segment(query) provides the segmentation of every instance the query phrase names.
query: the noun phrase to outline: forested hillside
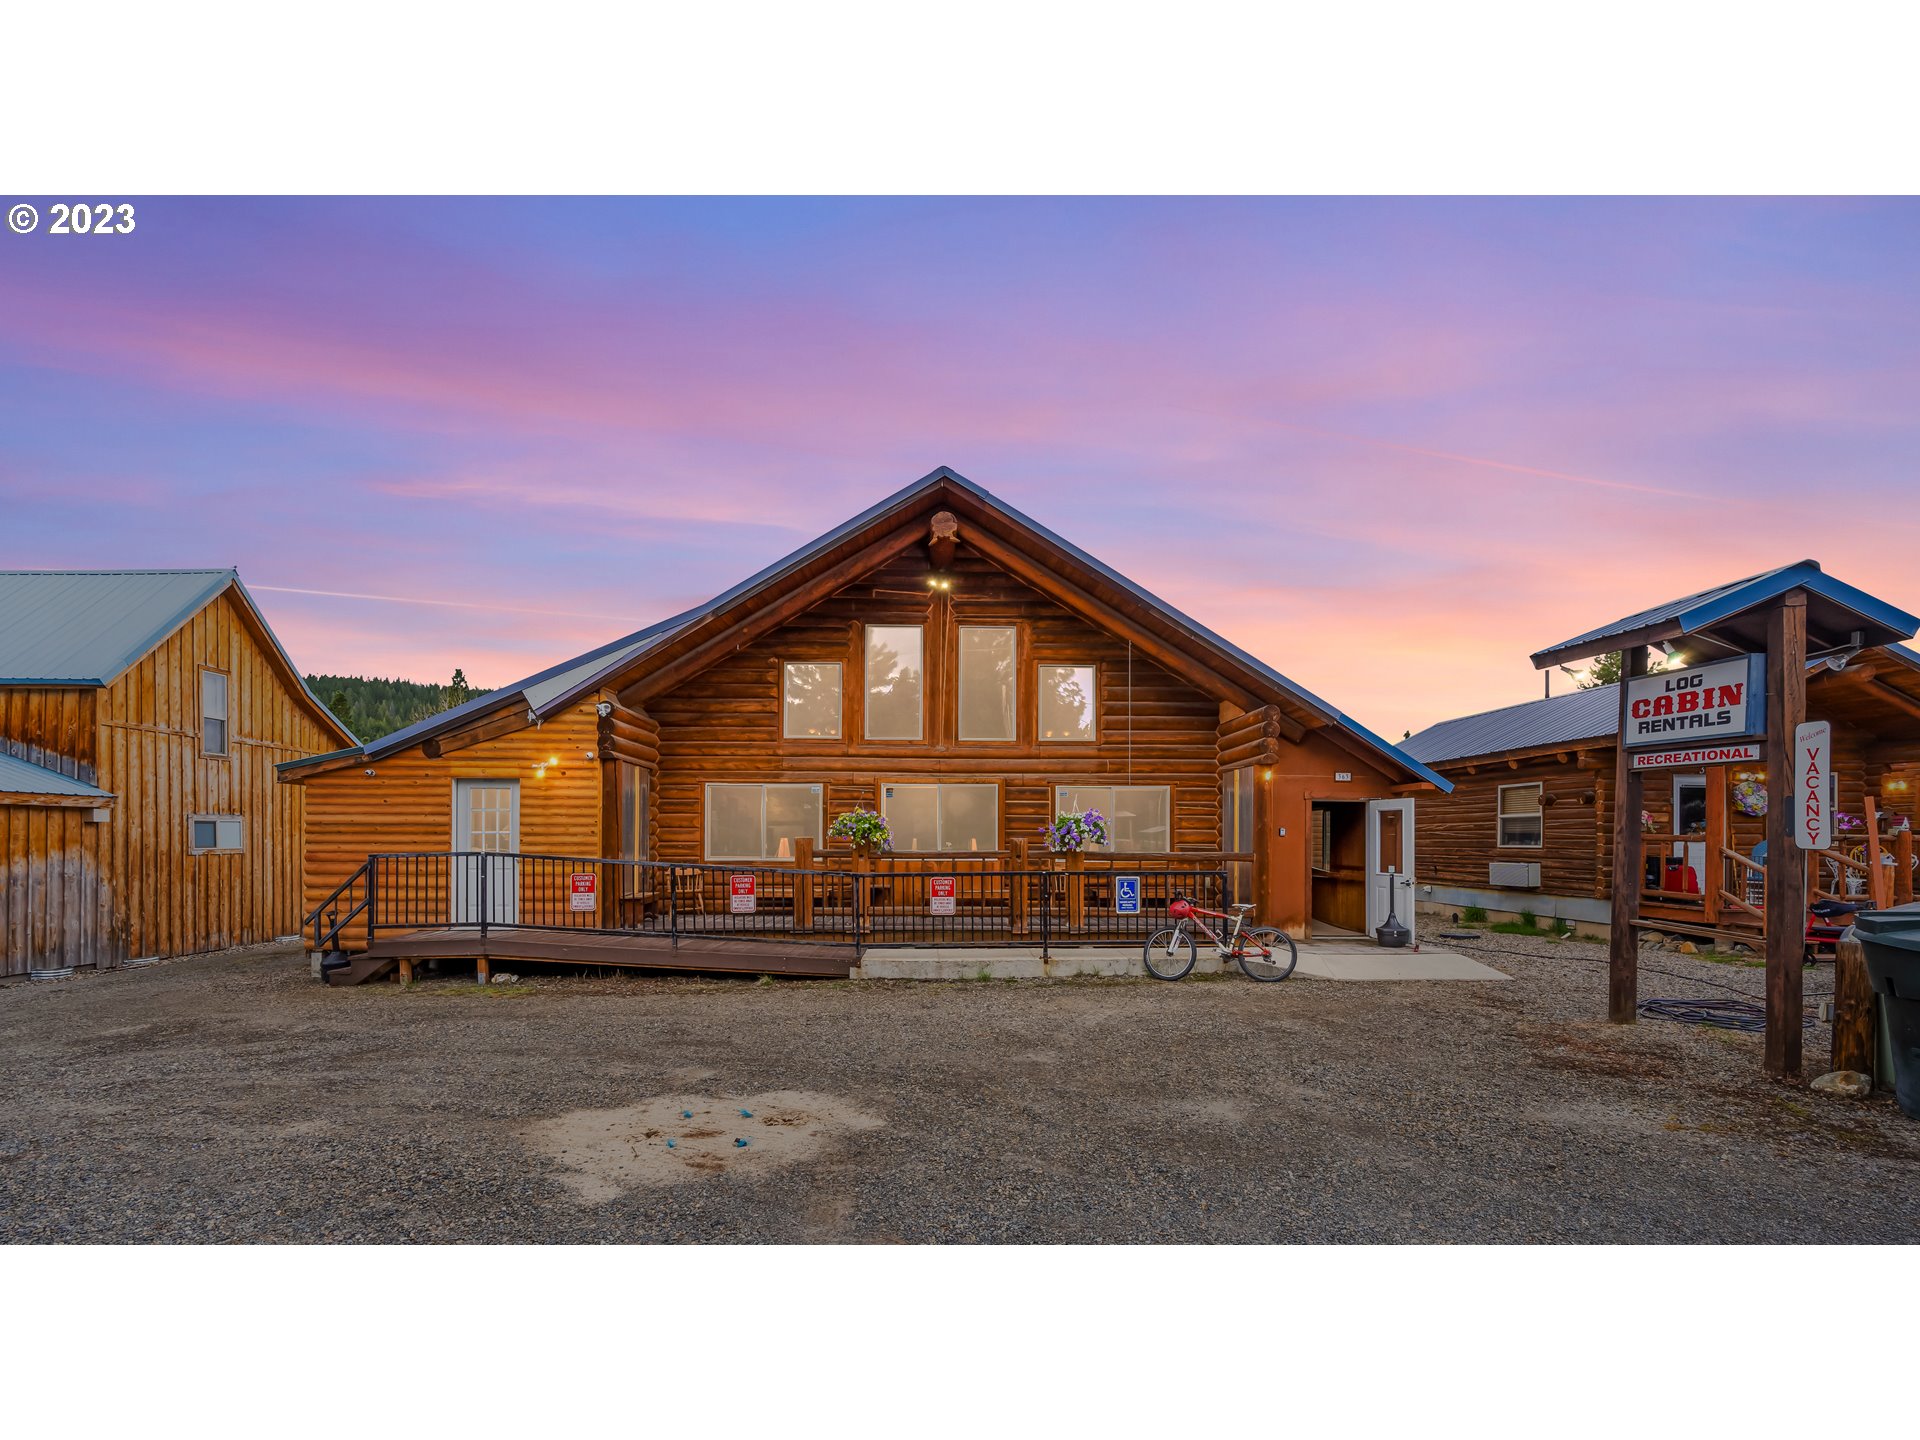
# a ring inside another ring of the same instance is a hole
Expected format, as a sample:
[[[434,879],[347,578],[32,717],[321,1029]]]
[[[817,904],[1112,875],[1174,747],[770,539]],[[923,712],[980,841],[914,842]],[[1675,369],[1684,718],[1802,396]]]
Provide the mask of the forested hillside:
[[[304,678],[311,691],[363,742],[375,740],[487,692],[470,688],[462,670],[456,669],[448,685],[436,685],[402,680],[353,676],[309,675]]]

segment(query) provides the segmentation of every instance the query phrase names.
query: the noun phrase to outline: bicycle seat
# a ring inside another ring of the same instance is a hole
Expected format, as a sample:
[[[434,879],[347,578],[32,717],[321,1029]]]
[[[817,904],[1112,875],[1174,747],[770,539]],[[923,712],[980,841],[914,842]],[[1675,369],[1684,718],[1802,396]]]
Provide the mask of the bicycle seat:
[[[1857,913],[1862,908],[1859,904],[1821,898],[1809,906],[1810,913],[1822,918],[1829,918]]]
[[[1238,911],[1247,911],[1256,907],[1251,903],[1235,903],[1228,908]]]

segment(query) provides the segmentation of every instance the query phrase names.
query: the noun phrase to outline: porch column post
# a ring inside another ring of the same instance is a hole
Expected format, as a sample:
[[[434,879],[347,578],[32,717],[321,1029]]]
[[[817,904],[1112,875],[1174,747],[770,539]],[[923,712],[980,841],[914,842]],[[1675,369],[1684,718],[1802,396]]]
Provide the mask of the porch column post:
[[[1727,802],[1728,798],[1727,770],[1725,765],[1709,765],[1706,770],[1705,798],[1706,804],[1705,853],[1700,879],[1703,893],[1703,912],[1708,927],[1717,927],[1721,917],[1721,893],[1725,867],[1721,852],[1727,844],[1728,832]]]
[[[1642,776],[1632,768],[1632,757],[1626,745],[1629,680],[1647,674],[1647,651],[1643,645],[1621,650],[1615,781],[1613,787],[1613,857],[1609,953],[1608,1019],[1614,1023],[1631,1024],[1637,1020],[1638,933],[1632,926],[1638,910],[1643,877],[1641,813],[1643,806]]]
[[[1766,982],[1765,1071],[1774,1076],[1796,1075],[1802,1067],[1802,967],[1805,943],[1806,852],[1797,846],[1794,823],[1794,731],[1805,719],[1806,592],[1796,589],[1787,594],[1769,616],[1766,665],[1768,811],[1766,819],[1765,934]]]

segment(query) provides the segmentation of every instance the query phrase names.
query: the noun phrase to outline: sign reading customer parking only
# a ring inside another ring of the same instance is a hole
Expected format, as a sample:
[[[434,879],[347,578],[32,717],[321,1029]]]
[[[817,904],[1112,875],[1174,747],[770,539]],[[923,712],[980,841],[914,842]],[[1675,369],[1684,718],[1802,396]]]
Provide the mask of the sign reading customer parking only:
[[[569,908],[571,912],[593,912],[596,908],[597,875],[593,872],[573,872],[570,877]]]
[[[730,877],[730,912],[737,914],[755,913],[757,904],[757,877],[751,873],[732,873]]]
[[[1115,876],[1115,913],[1133,915],[1140,913],[1140,881],[1138,876]]]
[[[929,890],[929,914],[949,916],[956,914],[956,882],[954,877],[930,877],[928,882]]]

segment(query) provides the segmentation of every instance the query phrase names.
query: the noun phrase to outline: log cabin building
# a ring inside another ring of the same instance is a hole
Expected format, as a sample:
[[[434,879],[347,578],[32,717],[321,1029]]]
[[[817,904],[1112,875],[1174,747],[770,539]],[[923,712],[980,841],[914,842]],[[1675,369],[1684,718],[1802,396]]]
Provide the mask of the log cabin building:
[[[1386,902],[1382,855],[1407,885],[1413,849],[1412,794],[1445,791],[1448,782],[1316,696],[950,470],[940,469],[699,608],[660,622],[377,742],[282,765],[281,779],[305,794],[310,942],[335,954],[366,950],[369,915],[391,922],[403,904],[418,925],[525,927],[554,902],[531,857],[615,860],[630,868],[613,877],[562,862],[594,929],[641,927],[668,902],[681,925],[729,907],[728,883],[757,875],[759,919],[800,929],[818,923],[826,872],[853,867],[887,872],[895,893],[911,873],[962,877],[957,907],[992,911],[1006,938],[1031,933],[1033,891],[1009,878],[1048,863],[1040,834],[1058,812],[1097,809],[1112,819],[1108,852],[1072,862],[1136,871],[1216,870],[1268,920],[1303,935],[1315,924],[1357,933]],[[880,811],[892,830],[892,855],[864,860],[827,833],[838,814]],[[470,893],[490,872],[431,860],[436,852],[522,857],[497,872],[487,902]],[[365,906],[371,856],[390,857],[383,898]],[[1111,890],[1088,890],[1090,905],[1117,905]],[[785,884],[782,872],[823,879]]]
[[[1438,723],[1403,742],[1403,748],[1453,781],[1452,793],[1422,800],[1420,904],[1439,919],[1476,905],[1498,920],[1520,916],[1563,920],[1582,933],[1605,934],[1610,925],[1613,821],[1620,687],[1606,685]],[[1911,900],[1914,862],[1911,827],[1920,793],[1920,651],[1889,644],[1808,661],[1807,714],[1831,722],[1840,825],[1832,851],[1812,854],[1807,892],[1858,899],[1868,894],[1875,860],[1887,874],[1888,899]],[[1684,936],[1697,927],[1758,944],[1764,883],[1754,854],[1765,838],[1765,765],[1737,763],[1670,768],[1643,779],[1645,878],[1638,914]]]
[[[0,572],[0,977],[99,967],[271,940],[297,932],[303,911],[300,879],[304,795],[274,782],[277,764],[352,743],[352,735],[313,697],[234,571]]]

